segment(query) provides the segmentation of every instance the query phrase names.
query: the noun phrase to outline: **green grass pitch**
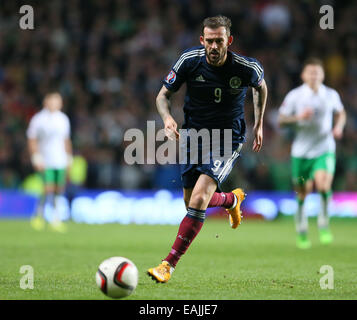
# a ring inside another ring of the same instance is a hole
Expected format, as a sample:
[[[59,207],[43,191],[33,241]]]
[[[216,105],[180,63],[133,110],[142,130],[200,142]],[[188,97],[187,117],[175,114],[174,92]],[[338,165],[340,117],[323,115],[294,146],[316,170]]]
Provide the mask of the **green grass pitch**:
[[[65,234],[58,234],[47,229],[41,232],[32,230],[27,220],[0,220],[0,299],[56,299],[109,299],[96,287],[95,276],[98,265],[105,259],[112,256],[124,256],[134,261],[139,271],[139,284],[134,293],[125,299],[143,300],[210,299],[216,300],[267,299],[357,299],[357,220],[349,219],[331,219],[331,228],[335,237],[334,243],[329,246],[319,245],[315,218],[310,220],[310,236],[313,247],[308,250],[300,250],[295,247],[295,236],[293,219],[283,218],[269,222],[265,221],[247,220],[236,231],[230,228],[227,220],[207,218],[202,230],[178,265],[171,280],[165,284],[154,283],[146,274],[147,269],[158,264],[168,253],[176,235],[178,226],[158,225],[121,225],[117,224],[91,225],[68,223],[69,231]],[[322,290],[320,286],[320,267],[329,264],[334,270],[334,288]],[[34,289],[20,289],[20,279],[24,276],[20,272],[21,265],[31,265],[34,269]]]

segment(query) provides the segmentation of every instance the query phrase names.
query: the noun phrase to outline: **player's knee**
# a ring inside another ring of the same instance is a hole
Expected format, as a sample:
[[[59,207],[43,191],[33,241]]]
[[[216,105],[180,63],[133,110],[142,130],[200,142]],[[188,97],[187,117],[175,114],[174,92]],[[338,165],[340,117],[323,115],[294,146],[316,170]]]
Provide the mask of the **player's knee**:
[[[315,180],[315,184],[317,192],[321,193],[326,192],[330,189],[329,183],[328,183],[327,179],[324,180],[322,179],[318,180]]]
[[[64,192],[64,188],[61,186],[57,186],[55,189],[55,194],[58,195],[62,195]]]
[[[55,189],[53,185],[46,185],[44,189],[45,196],[46,195],[50,195],[55,193]]]
[[[304,201],[307,195],[306,193],[297,193],[297,199],[301,201]]]
[[[192,194],[190,201],[189,202],[189,206],[195,208],[200,208],[206,204],[209,200],[209,198],[207,194],[203,193]]]
[[[296,191],[296,195],[297,199],[298,199],[302,201],[304,201],[309,192],[309,190],[305,188],[296,188],[295,191]]]
[[[327,194],[330,190],[331,189],[329,185],[327,184],[320,184],[322,185],[317,185],[316,187],[317,191],[321,194],[325,194],[325,193]]]

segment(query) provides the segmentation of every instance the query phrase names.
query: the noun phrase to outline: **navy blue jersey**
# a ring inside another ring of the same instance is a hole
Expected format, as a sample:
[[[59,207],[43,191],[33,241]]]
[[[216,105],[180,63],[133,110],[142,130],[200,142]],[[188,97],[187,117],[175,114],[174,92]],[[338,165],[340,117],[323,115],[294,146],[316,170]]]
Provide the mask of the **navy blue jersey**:
[[[256,59],[240,55],[231,51],[227,52],[227,60],[223,66],[217,67],[209,64],[206,59],[204,46],[198,46],[187,50],[183,53],[173,66],[169,74],[163,81],[164,86],[169,90],[174,92],[178,90],[185,81],[187,85],[187,89],[184,106],[184,121],[183,128],[194,128],[198,130],[202,128],[215,129],[232,129],[233,137],[233,141],[238,142],[245,142],[244,103],[248,87],[256,87],[260,85],[264,75],[263,67]]]

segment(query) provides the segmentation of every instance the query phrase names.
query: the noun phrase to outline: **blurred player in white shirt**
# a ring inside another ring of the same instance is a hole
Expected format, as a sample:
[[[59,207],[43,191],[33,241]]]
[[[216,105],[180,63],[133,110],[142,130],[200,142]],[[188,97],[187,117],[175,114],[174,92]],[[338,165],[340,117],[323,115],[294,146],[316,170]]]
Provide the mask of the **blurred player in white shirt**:
[[[339,95],[335,90],[324,85],[324,71],[322,62],[318,59],[310,58],[304,65],[301,76],[304,84],[288,92],[279,110],[279,122],[280,126],[293,125],[295,130],[295,136],[292,146],[291,154],[292,158],[292,175],[294,187],[297,193],[298,209],[296,216],[297,246],[303,249],[312,247],[307,235],[308,227],[308,221],[304,209],[304,201],[307,195],[313,191],[314,186],[321,196],[322,206],[321,211],[318,216],[318,225],[321,244],[327,244],[333,241],[333,237],[329,228],[328,206],[332,193],[331,188],[335,169],[336,159],[335,153],[336,147],[335,139],[341,139],[346,120],[346,114]]]
[[[45,225],[44,214],[44,208],[46,203],[51,203],[54,209],[54,217],[51,223],[52,228],[57,231],[62,232],[66,232],[66,226],[60,221],[57,210],[59,196],[64,192],[66,181],[67,168],[71,165],[72,159],[72,144],[70,138],[70,123],[67,115],[62,112],[63,101],[61,95],[57,92],[50,92],[44,97],[43,104],[43,109],[34,115],[30,121],[27,132],[28,144],[32,165],[37,172],[40,172],[44,180],[44,193],[41,197],[39,203],[35,216],[31,220],[31,224],[35,229],[39,230],[43,229]]]

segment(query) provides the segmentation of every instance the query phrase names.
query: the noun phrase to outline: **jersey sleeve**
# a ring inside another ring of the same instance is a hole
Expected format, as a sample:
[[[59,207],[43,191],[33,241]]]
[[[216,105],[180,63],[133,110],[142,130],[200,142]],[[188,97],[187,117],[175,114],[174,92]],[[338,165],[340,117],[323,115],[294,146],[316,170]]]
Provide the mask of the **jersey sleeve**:
[[[38,118],[35,116],[31,118],[29,125],[27,129],[26,134],[28,139],[37,139],[38,137]]]
[[[334,101],[333,108],[334,112],[339,112],[343,110],[344,108],[344,107],[341,100],[340,96],[337,91],[334,90]]]
[[[187,61],[185,53],[180,56],[180,57],[175,63],[172,67],[170,72],[169,73],[163,81],[163,85],[169,90],[175,92],[179,90],[182,85],[186,80]]]
[[[294,115],[295,111],[295,100],[294,96],[295,96],[293,92],[289,92],[284,99],[279,109],[279,114],[286,116],[289,116]]]
[[[249,86],[254,87],[258,87],[262,84],[261,83],[264,78],[264,71],[263,67],[260,62],[257,59],[251,58],[249,60],[250,71],[250,75]]]

